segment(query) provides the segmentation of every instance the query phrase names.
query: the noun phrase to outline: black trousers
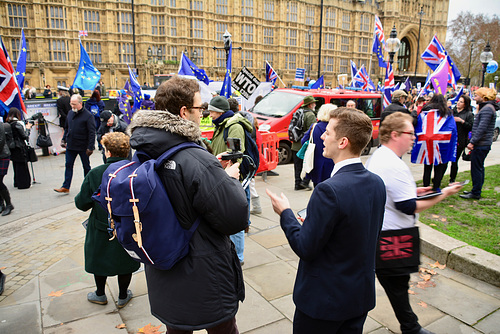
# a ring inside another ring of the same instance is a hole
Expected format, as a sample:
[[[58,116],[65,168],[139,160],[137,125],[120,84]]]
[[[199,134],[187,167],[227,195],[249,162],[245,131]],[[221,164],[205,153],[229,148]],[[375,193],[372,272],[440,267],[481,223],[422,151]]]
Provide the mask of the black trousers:
[[[296,309],[293,322],[293,334],[307,334],[311,333],[318,334],[343,334],[341,333],[350,334],[361,334],[363,330],[363,326],[367,316],[367,313],[357,317],[350,319],[339,321],[333,321],[317,319],[312,318],[297,309]]]
[[[301,174],[303,166],[303,160],[296,156],[298,151],[293,151],[292,149],[292,154],[294,166],[294,170],[295,184],[296,188],[301,183],[308,185],[310,181],[307,176],[303,179],[301,178]]]
[[[385,276],[377,275],[378,280],[384,289],[389,299],[396,316],[400,324],[400,329],[403,334],[414,334],[418,333],[421,327],[418,321],[418,317],[413,311],[410,305],[408,292],[409,286],[410,274],[405,275],[395,276]]]
[[[27,162],[19,162],[13,161],[12,164],[13,164],[14,176],[14,186],[18,188],[19,189],[25,189],[30,188],[31,184],[31,178]]]
[[[447,163],[443,163],[445,164],[429,165],[424,165],[423,184],[424,188],[430,185],[432,168],[434,168],[434,177],[432,180],[433,188],[434,192],[441,188],[441,182],[446,171],[447,167]]]
[[[450,172],[450,183],[455,182],[458,171],[458,163],[466,146],[464,146],[458,145],[457,150],[456,161],[451,163]]]

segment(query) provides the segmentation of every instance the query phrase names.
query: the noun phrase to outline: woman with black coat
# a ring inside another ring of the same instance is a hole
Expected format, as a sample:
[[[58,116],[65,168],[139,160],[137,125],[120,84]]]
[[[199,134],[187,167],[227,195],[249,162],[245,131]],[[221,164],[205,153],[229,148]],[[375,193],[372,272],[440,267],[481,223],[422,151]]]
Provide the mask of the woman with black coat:
[[[6,123],[0,125],[0,211],[3,216],[9,215],[14,208],[11,203],[10,194],[6,186],[3,181],[4,176],[7,174],[10,158],[10,151],[7,138],[8,136],[11,141],[12,139],[12,133],[10,124]],[[1,271],[0,276],[2,276]]]
[[[468,143],[468,135],[472,128],[474,121],[474,116],[472,112],[471,105],[471,100],[469,96],[464,95],[459,98],[456,106],[453,109],[453,115],[456,122],[457,129],[458,143],[457,148],[456,161],[451,163],[450,178],[450,184],[454,182],[456,178],[458,171],[458,161]]]
[[[13,138],[15,145],[11,152],[10,160],[13,162],[14,178],[14,187],[21,189],[26,189],[31,187],[31,178],[28,167],[27,154],[27,149],[26,140],[28,140],[28,131],[32,126],[31,122],[25,125],[21,120],[21,112],[16,108],[11,108],[8,113],[7,120],[12,129]]]

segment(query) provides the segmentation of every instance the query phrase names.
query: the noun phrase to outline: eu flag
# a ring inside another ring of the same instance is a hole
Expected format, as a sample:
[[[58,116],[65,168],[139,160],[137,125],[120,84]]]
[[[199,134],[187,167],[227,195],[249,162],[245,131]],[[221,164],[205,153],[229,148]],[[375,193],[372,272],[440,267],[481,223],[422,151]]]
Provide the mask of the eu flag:
[[[230,45],[227,62],[225,78],[224,79],[220,94],[220,96],[225,96],[223,97],[230,98],[231,96],[231,81],[232,55],[232,42]]]
[[[387,65],[385,61],[384,62],[384,57],[382,51],[382,47],[380,42],[376,35],[374,33],[374,38],[372,50],[376,55],[378,59],[379,67],[387,68]]]
[[[178,72],[179,75],[183,75],[194,76],[199,80],[203,82],[207,85],[208,85],[210,81],[205,71],[205,70],[198,68],[183,52],[181,56],[180,66]]]
[[[136,110],[140,109],[143,100],[141,88],[139,83],[134,73],[128,65],[130,81],[130,85],[132,93],[133,101],[133,105],[131,113],[132,115]]]
[[[323,75],[312,85],[311,85],[310,89],[319,89],[324,88],[324,77]]]
[[[78,69],[73,84],[71,88],[79,88],[83,90],[92,90],[95,88],[101,77],[101,73],[94,67],[89,57],[80,40],[80,61]]]
[[[21,45],[19,56],[17,60],[16,69],[16,79],[19,87],[22,92],[22,90],[24,85],[26,68],[27,58],[27,54],[26,41],[24,31],[22,28]]]

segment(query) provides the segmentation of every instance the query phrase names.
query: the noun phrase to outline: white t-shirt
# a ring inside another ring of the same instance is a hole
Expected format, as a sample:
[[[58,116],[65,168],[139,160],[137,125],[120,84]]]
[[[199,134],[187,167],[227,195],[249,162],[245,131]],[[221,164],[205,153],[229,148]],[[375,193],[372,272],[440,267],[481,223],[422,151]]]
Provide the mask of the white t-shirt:
[[[395,205],[396,202],[400,202],[416,198],[416,185],[409,168],[403,160],[399,157],[390,149],[385,146],[380,146],[373,154],[371,158],[367,161],[366,168],[370,171],[381,177],[386,187],[386,192],[387,196],[386,201],[384,218],[382,230],[392,230],[413,227],[416,221],[416,215],[408,215],[398,210]]]

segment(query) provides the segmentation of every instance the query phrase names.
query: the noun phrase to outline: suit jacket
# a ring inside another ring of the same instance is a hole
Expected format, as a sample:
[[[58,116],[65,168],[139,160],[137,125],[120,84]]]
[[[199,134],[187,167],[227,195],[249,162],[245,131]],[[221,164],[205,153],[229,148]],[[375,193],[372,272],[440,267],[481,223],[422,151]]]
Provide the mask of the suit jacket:
[[[386,196],[384,183],[381,178],[365,169],[361,162],[342,167],[333,177],[319,184],[314,190],[307,208],[307,217],[301,226],[290,209],[283,211],[281,217],[281,225],[292,248],[300,259],[293,295],[294,304],[302,312],[313,318],[331,321],[338,321],[350,319],[366,313],[375,306],[375,257],[376,247],[383,221]]]

